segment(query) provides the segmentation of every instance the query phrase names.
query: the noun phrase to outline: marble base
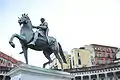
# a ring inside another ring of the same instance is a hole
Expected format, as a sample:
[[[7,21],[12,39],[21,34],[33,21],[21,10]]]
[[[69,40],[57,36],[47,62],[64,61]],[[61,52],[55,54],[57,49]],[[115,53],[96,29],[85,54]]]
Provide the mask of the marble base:
[[[38,67],[25,64],[24,64],[20,65],[20,66],[15,68],[8,73],[8,74],[11,78],[11,80],[70,80],[74,77],[70,75],[70,73],[59,71],[47,69],[42,68]]]

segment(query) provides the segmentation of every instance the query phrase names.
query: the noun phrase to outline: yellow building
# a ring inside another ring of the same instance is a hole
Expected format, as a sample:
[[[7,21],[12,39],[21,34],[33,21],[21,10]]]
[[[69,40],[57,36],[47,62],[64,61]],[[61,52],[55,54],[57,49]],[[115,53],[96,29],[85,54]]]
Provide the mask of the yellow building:
[[[90,50],[82,48],[75,48],[71,50],[71,62],[72,68],[84,67],[88,67],[92,65],[91,62],[91,55]]]
[[[57,58],[53,55],[52,58],[53,62],[50,64],[50,68],[55,69],[61,69],[61,66]],[[66,52],[64,52],[65,57],[67,62],[67,64],[65,63],[63,63],[63,68],[66,69],[70,69],[70,61],[71,55],[70,55]]]

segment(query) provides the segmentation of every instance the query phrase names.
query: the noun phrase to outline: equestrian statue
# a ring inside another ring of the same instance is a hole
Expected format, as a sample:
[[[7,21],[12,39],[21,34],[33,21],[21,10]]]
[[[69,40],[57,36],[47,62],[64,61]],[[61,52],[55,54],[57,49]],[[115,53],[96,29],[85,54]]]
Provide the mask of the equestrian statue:
[[[22,14],[22,17],[19,18],[18,22],[20,25],[21,26],[20,35],[18,34],[13,34],[9,41],[9,43],[14,49],[15,47],[15,43],[14,45],[13,40],[15,37],[18,38],[21,44],[22,49],[22,53],[21,51],[20,54],[24,53],[25,61],[26,59],[26,64],[28,64],[28,51],[27,53],[28,48],[30,48],[37,51],[43,51],[43,53],[48,60],[49,61],[43,64],[43,68],[45,68],[46,65],[52,63],[52,61],[50,57],[50,56],[53,52],[56,58],[57,58],[61,65],[62,70],[63,68],[63,63],[67,63],[65,57],[61,46],[59,42],[57,42],[57,41],[54,37],[48,36],[48,32],[49,30],[47,21],[46,23],[44,18],[42,18],[40,19],[41,23],[39,26],[33,26],[29,17],[28,14]],[[35,33],[33,30],[33,28],[36,28],[37,29]]]

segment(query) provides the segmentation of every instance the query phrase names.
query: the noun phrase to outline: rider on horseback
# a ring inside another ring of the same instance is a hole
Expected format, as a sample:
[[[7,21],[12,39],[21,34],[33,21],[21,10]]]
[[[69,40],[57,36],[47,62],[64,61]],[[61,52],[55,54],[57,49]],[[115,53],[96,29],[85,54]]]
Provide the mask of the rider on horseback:
[[[32,42],[28,44],[36,45],[35,44],[36,39],[37,40],[39,36],[38,36],[41,32],[40,33],[41,29],[44,31],[45,31],[45,35],[47,39],[47,44],[48,42],[48,32],[49,30],[47,21],[46,23],[44,18],[42,18],[40,19],[41,23],[39,26],[35,27],[34,25],[33,28],[37,28],[38,29],[35,33],[35,36]],[[44,34],[40,34],[43,36],[44,36]]]

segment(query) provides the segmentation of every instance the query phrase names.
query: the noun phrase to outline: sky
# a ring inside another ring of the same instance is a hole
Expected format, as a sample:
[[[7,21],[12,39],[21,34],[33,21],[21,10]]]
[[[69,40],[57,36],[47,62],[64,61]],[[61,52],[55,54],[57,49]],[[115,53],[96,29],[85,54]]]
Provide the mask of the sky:
[[[31,20],[34,26],[38,26],[40,23],[40,17],[44,17],[48,23],[49,31],[49,36],[52,36],[56,38],[58,42],[62,45],[63,50],[66,51],[70,52],[72,48],[77,48],[81,47],[85,45],[94,44],[98,44],[111,46],[120,47],[120,0],[0,0],[0,51],[1,51],[15,58],[24,62],[25,62],[23,54],[20,55],[19,52],[22,51],[21,46],[18,39],[16,37],[13,42],[14,42],[16,47],[14,48],[11,47],[8,42],[9,42],[10,37],[15,33],[19,34],[20,30],[20,27],[18,23],[18,17],[21,17],[21,14],[26,13],[27,13]],[[42,52],[29,49],[28,50],[28,56],[29,64],[42,67],[42,64],[47,61]]]

